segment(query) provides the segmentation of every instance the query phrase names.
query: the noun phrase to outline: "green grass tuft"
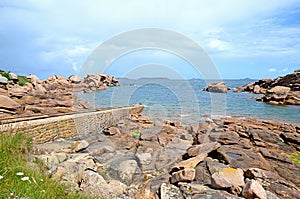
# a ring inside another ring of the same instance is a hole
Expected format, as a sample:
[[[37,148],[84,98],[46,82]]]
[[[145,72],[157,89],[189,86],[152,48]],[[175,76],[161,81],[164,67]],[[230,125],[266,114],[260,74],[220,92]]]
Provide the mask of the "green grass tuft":
[[[46,199],[50,198],[77,199],[87,199],[91,197],[89,197],[73,191],[68,187],[52,179],[45,174],[45,166],[39,161],[29,161],[31,146],[31,139],[25,134],[18,133],[20,134],[12,135],[0,134],[0,198],[41,198]],[[18,175],[16,174],[20,172],[23,175]]]
[[[300,152],[298,151],[297,153],[291,154],[289,156],[295,163],[300,164]]]
[[[19,85],[22,86],[24,86],[27,82],[31,83],[30,79],[29,79],[25,76],[18,76]]]
[[[132,137],[135,138],[140,138],[141,137],[141,133],[138,131],[136,131],[132,133]]]
[[[0,75],[3,75],[1,76],[8,78],[6,79],[10,80],[9,73],[4,71],[0,71]]]

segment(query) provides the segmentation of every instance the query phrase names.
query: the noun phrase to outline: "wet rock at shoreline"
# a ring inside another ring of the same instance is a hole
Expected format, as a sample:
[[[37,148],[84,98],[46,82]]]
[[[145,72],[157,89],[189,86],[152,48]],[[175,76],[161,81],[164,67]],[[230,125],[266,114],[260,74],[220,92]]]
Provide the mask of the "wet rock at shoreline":
[[[255,100],[268,103],[274,105],[300,105],[300,69],[293,72],[295,73],[288,74],[284,76],[279,77],[275,79],[264,79],[254,82],[252,82],[243,86],[238,87],[234,92],[248,92],[258,94],[263,94],[264,96],[258,98]]]

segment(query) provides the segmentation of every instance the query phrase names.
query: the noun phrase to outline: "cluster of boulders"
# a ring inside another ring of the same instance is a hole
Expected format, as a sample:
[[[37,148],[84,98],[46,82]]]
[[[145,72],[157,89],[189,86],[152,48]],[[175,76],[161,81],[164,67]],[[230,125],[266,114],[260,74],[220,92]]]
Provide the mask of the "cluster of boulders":
[[[300,198],[300,166],[298,161],[292,158],[300,149],[300,127],[289,124],[284,124],[266,121],[258,121],[253,119],[233,118],[212,119],[208,118],[204,122],[188,125],[184,125],[179,122],[168,121],[164,122],[154,122],[148,118],[135,116],[131,119],[125,119],[114,125],[108,127],[101,132],[86,132],[68,140],[60,140],[35,146],[35,155],[44,161],[50,168],[49,173],[52,177],[70,185],[75,189],[99,198],[141,198],[146,199],[159,198],[163,199],[180,198],[244,198],[251,199],[258,198],[263,199]]]
[[[45,115],[71,112],[91,108],[91,105],[77,98],[72,92],[89,92],[106,89],[111,86],[119,86],[119,81],[115,78],[105,74],[89,74],[83,80],[81,77],[72,75],[68,78],[55,75],[49,77],[45,80],[40,80],[37,76],[33,75],[27,76],[27,82],[21,86],[18,81],[18,76],[13,73],[9,73],[9,80],[5,77],[0,75],[0,118],[41,115]]]
[[[226,93],[231,89],[227,87],[225,82],[218,82],[216,83],[212,83],[207,86],[209,87],[204,88],[203,91],[213,92],[220,93]]]
[[[277,79],[264,79],[254,82],[252,82],[246,85],[239,87],[234,91],[236,92],[249,92],[257,94],[263,94],[264,96],[257,98],[257,101],[261,101],[266,102],[270,104],[289,105],[300,105],[300,70],[297,70],[293,72],[295,73],[288,74],[284,76],[276,78]]]

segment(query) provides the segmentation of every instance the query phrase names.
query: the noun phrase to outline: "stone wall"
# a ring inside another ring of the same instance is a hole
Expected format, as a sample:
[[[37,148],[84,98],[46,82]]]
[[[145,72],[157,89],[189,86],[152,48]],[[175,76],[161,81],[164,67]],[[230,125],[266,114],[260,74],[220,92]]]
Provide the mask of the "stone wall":
[[[33,137],[34,143],[42,143],[50,141],[61,138],[69,138],[75,136],[79,134],[87,134],[91,132],[99,131],[103,130],[103,128],[111,126],[117,123],[120,119],[128,118],[131,114],[135,114],[141,112],[144,106],[129,106],[127,107],[113,108],[108,110],[96,111],[85,113],[80,113],[69,115],[60,116],[43,119],[39,119],[28,121],[24,121],[6,124],[0,125],[0,133],[12,133],[23,132]]]

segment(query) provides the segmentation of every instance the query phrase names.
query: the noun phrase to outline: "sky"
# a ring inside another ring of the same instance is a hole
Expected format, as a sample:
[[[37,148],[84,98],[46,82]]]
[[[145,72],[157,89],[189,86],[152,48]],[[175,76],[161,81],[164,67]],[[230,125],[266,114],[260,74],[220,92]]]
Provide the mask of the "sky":
[[[0,69],[14,72],[21,75],[35,74],[42,79],[55,74],[67,77],[72,74],[79,74],[86,62],[95,49],[111,39],[130,31],[147,28],[154,28],[173,31],[184,36],[200,46],[206,53],[223,79],[262,78],[272,78],[292,72],[300,67],[300,0],[213,0],[209,1],[199,0],[191,0],[187,1],[179,0],[153,0],[149,1],[131,0],[126,1],[118,0],[103,1],[99,0],[0,0]],[[195,66],[179,55],[159,49],[150,49],[145,48],[120,55],[102,71],[95,68],[95,72],[101,73],[105,72],[117,77],[127,77],[138,78],[146,76],[153,77],[157,76],[173,78],[175,73],[181,77],[188,78],[198,78],[199,76],[195,71]],[[183,51],[191,51],[185,40],[162,39],[161,43],[174,44]],[[122,41],[114,42],[115,47],[122,48],[131,48],[135,40],[135,35],[131,35],[126,42]],[[149,40],[139,42],[141,46],[147,47]],[[111,48],[107,48],[106,56],[111,52]],[[161,35],[155,35],[158,39]]]

